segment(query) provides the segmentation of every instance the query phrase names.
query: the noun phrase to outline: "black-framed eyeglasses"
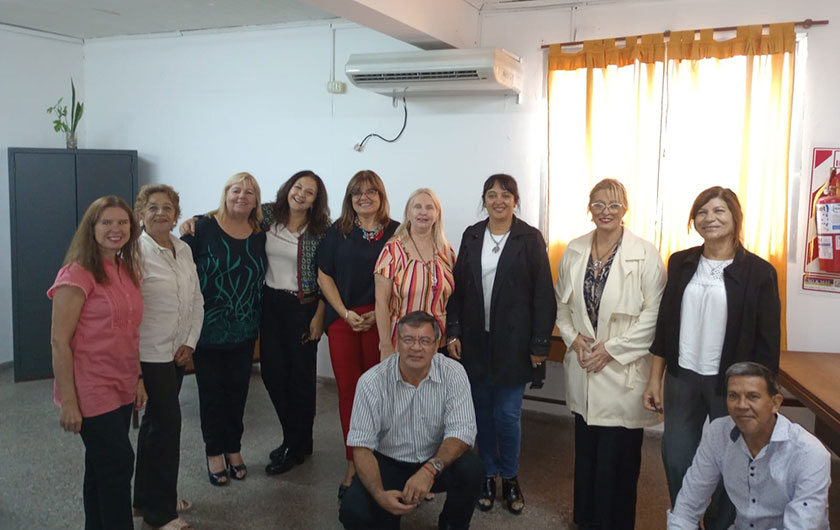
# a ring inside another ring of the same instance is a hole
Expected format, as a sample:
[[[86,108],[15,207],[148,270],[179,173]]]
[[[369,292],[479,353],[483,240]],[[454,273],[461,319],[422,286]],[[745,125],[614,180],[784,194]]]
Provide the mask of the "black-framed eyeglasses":
[[[623,203],[615,202],[607,204],[603,202],[597,201],[590,204],[590,211],[596,214],[602,213],[604,210],[608,210],[611,213],[616,213],[620,211],[620,209],[624,207]]]

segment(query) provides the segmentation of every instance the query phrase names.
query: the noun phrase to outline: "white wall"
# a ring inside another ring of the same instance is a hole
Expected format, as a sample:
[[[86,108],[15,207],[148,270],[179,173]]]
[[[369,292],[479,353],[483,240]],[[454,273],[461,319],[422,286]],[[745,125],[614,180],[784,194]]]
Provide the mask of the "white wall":
[[[64,137],[52,130],[52,118],[44,112],[62,96],[70,104],[70,77],[74,78],[78,95],[84,99],[83,60],[82,41],[53,37],[0,25],[0,70],[3,74],[0,83],[0,364],[13,359],[12,320],[8,159],[8,147],[64,147]],[[84,141],[84,120],[80,125],[80,137]],[[23,206],[38,208],[37,204]]]
[[[456,246],[463,228],[476,220],[481,181],[493,172],[507,171],[519,178],[523,200],[522,218],[538,223],[540,184],[545,175],[545,106],[541,44],[571,40],[610,37],[659,31],[807,19],[840,19],[840,4],[830,0],[791,2],[781,0],[634,2],[524,11],[488,11],[483,15],[481,45],[504,47],[525,58],[526,85],[521,105],[511,98],[447,100],[409,102],[409,123],[401,140],[393,145],[372,140],[362,154],[351,149],[368,131],[392,136],[402,125],[402,108],[392,108],[390,99],[349,86],[346,95],[329,95],[324,88],[330,72],[333,31],[335,35],[337,78],[343,80],[342,66],[351,52],[407,50],[409,45],[352,24],[317,24],[185,36],[93,40],[85,44],[86,135],[80,147],[139,149],[141,182],[168,182],[182,192],[184,213],[202,212],[216,205],[222,181],[234,171],[247,170],[258,176],[267,199],[289,175],[302,168],[311,168],[325,178],[335,216],[346,180],[358,169],[373,168],[383,177],[390,194],[393,216],[400,219],[405,198],[417,186],[431,186],[442,196],[447,232]],[[829,26],[810,29],[802,160],[807,169],[812,145],[835,145],[840,139],[840,118],[831,71],[836,65],[835,50],[840,49],[840,35]],[[788,348],[840,352],[840,345],[827,331],[840,296],[800,291],[802,248],[792,249],[788,275]],[[37,100],[34,110],[25,112],[30,124],[55,97],[40,96],[51,83],[25,83],[19,92]],[[47,75],[32,58],[15,62],[8,71],[36,71],[39,76]],[[43,140],[21,138],[35,145],[60,145],[59,137],[50,138],[46,129]],[[807,178],[800,180],[799,211],[805,211]],[[0,311],[0,338],[11,328],[9,315]],[[26,44],[27,54],[43,54],[53,61],[55,54],[38,51],[43,47]],[[795,219],[790,228],[803,234],[804,219]],[[0,230],[0,242],[8,248],[8,230]],[[24,112],[5,98],[1,100],[12,112]],[[322,353],[320,373],[329,373]],[[0,85],[0,96],[10,89],[7,82]],[[1,198],[8,187],[0,185]]]

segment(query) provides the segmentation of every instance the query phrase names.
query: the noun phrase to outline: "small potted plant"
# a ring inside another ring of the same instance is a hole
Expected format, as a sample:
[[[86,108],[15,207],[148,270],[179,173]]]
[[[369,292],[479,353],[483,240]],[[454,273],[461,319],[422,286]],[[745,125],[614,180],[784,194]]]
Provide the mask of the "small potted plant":
[[[56,118],[53,122],[55,132],[65,132],[66,146],[69,150],[77,148],[77,142],[76,131],[83,114],[84,104],[76,101],[76,93],[74,84],[71,77],[71,94],[70,117],[69,124],[67,120],[67,114],[68,110],[66,105],[61,105],[64,98],[59,98],[56,104],[47,109],[47,114],[55,114]]]

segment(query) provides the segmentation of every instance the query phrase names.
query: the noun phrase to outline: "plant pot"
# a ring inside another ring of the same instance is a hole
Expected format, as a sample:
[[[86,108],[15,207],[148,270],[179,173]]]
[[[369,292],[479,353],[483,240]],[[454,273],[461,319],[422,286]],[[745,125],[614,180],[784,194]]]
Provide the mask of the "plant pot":
[[[66,141],[66,149],[77,149],[77,137],[75,132],[69,132],[69,131],[65,133]]]

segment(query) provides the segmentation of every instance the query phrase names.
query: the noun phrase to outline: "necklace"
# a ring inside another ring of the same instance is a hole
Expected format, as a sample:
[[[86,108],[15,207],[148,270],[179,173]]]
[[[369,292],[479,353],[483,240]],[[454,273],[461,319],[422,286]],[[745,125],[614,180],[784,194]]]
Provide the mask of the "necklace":
[[[432,263],[432,260],[426,260],[423,256],[421,252],[419,247],[413,237],[410,230],[408,232],[410,240],[414,246],[421,261],[423,265],[429,272],[431,279],[431,285],[434,290],[437,287],[438,281],[436,270]],[[436,253],[436,249],[433,243],[433,258]]]
[[[487,232],[495,245],[492,249],[492,253],[500,253],[500,245],[502,245],[509,234],[510,233],[510,229],[502,235],[502,237],[498,240],[494,237],[488,226]]]
[[[372,230],[368,230],[362,227],[360,219],[356,215],[354,222],[355,226],[361,230],[363,239],[369,242],[372,241],[377,241],[381,238],[383,234],[383,230],[382,226],[377,224]]]
[[[606,252],[599,257],[597,254],[597,232],[593,236],[591,257],[596,274],[600,272],[604,264],[604,260],[611,255],[621,241],[623,236],[623,228],[622,232],[618,239],[614,242]]]
[[[712,264],[712,260],[704,257],[704,261],[708,270],[709,275],[715,280],[721,280],[723,277],[723,271],[731,262],[731,260],[723,260],[722,262],[715,265]]]

